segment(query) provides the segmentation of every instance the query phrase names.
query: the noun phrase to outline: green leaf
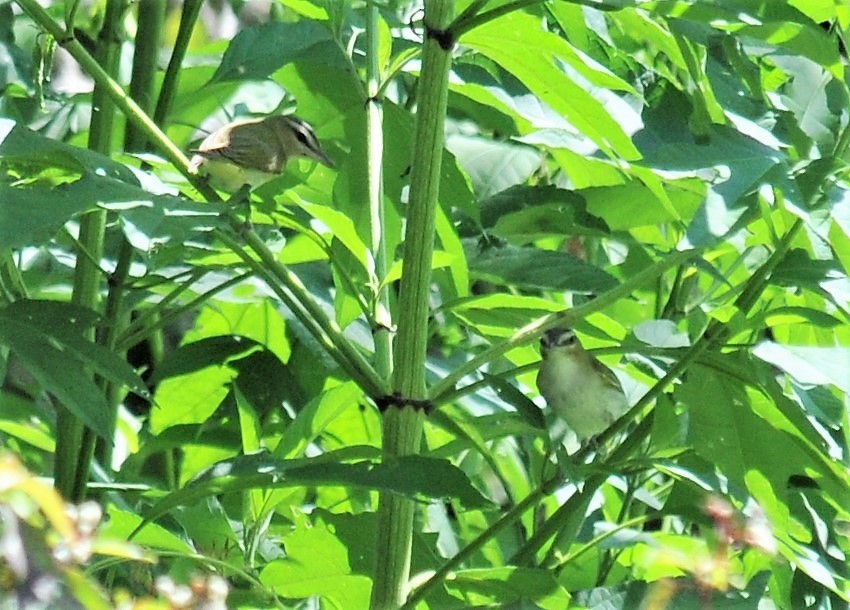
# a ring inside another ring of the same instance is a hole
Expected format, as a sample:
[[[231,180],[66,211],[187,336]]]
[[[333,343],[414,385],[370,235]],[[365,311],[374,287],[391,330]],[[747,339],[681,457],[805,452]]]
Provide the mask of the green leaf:
[[[252,353],[263,349],[262,345],[250,338],[233,335],[213,336],[188,343],[169,353],[157,367],[152,383],[157,384],[165,379],[198,371],[212,365],[221,365],[247,357]]]
[[[547,251],[534,248],[505,246],[489,248],[482,251],[468,255],[471,275],[476,278],[500,284],[513,285],[524,288],[551,290],[566,290],[585,293],[601,293],[617,285],[617,280],[606,272],[583,261],[577,257],[565,252]]]
[[[781,286],[802,286],[812,289],[819,290],[823,281],[837,277],[840,272],[835,260],[815,260],[805,251],[799,248],[793,248],[786,254],[771,275],[771,281]]]
[[[845,393],[850,393],[850,348],[842,347],[818,347],[783,345],[771,342],[760,342],[753,350],[753,354],[765,361],[773,364],[786,372],[799,383],[821,385],[832,384]]]
[[[286,558],[269,562],[260,574],[260,580],[279,595],[291,599],[319,597],[329,602],[329,606],[340,608],[368,608],[372,581],[367,575],[371,566],[361,565],[360,558],[362,551],[351,552],[355,549],[369,549],[371,541],[363,536],[370,530],[361,526],[361,534],[358,546],[350,539],[341,539],[334,523],[320,522],[298,528],[285,538]],[[357,520],[363,521],[365,515]]]
[[[337,385],[321,392],[316,398],[304,405],[297,405],[297,413],[294,419],[284,432],[274,452],[277,457],[284,458],[290,458],[301,457],[310,445],[321,435],[326,431],[329,425],[353,405],[358,404],[363,398],[362,390],[350,382]]]
[[[587,202],[587,212],[604,220],[612,230],[627,230],[638,227],[656,225],[682,219],[690,220],[704,201],[704,194],[698,189],[688,188],[690,181],[683,181],[679,184],[668,184],[665,190],[665,200],[660,199],[653,190],[643,183],[634,181],[621,185],[586,189],[581,192]]]
[[[392,458],[380,463],[366,460],[350,462],[337,462],[338,456],[348,460],[353,457],[352,447],[341,452],[327,453],[318,458],[291,460],[279,460],[266,453],[244,455],[220,462],[182,489],[170,494],[155,504],[147,513],[146,522],[153,520],[177,506],[189,505],[211,495],[239,492],[258,487],[274,489],[296,486],[340,485],[369,490],[383,490],[421,501],[452,499],[459,502],[466,508],[488,508],[492,504],[474,488],[465,474],[446,460],[415,455]],[[374,452],[373,448],[365,448],[369,452]]]
[[[459,135],[453,135],[447,139],[447,146],[456,157],[469,176],[478,197],[483,198],[489,197],[507,188],[526,182],[539,168],[541,160],[539,152],[530,147],[507,142],[492,141],[492,139]]]
[[[95,373],[142,396],[148,396],[148,391],[143,382],[126,362],[104,347],[89,340],[85,335],[97,323],[97,316],[90,310],[67,303],[44,301],[20,300],[0,309],[0,341],[25,364],[27,369],[40,383],[43,390],[55,396],[62,404],[96,433],[107,439],[112,432],[113,410],[107,403],[102,390],[92,378]]]
[[[102,154],[45,137],[8,119],[0,118],[0,168],[20,172],[22,177],[29,180],[48,168],[64,170],[64,174],[53,174],[51,178],[77,178],[84,175],[90,175],[122,181],[137,186],[139,183],[130,169]]]
[[[283,66],[303,56],[314,47],[320,45],[328,63],[332,58],[338,63],[344,62],[344,57],[333,41],[329,30],[317,22],[304,20],[292,23],[273,22],[241,30],[233,39],[227,49],[220,65],[211,79],[210,84],[230,80],[261,80],[267,78]]]
[[[515,408],[517,412],[525,423],[538,430],[547,430],[546,419],[542,411],[530,400],[526,394],[522,392],[514,385],[508,382],[500,376],[487,374],[482,375],[496,391],[500,398]]]
[[[446,291],[446,298],[461,298],[468,295],[470,283],[469,278],[469,269],[462,241],[458,235],[455,227],[442,207],[437,209],[436,231],[439,242],[448,259],[447,264],[451,282],[451,290]]]
[[[451,313],[467,324],[477,329],[480,334],[485,335],[509,336],[518,328],[522,327],[536,319],[553,312],[563,310],[562,305],[549,299],[520,295],[498,294],[490,294],[462,300],[452,304]]]
[[[361,267],[361,272],[368,277],[374,274],[374,264],[368,249],[359,236],[356,228],[351,218],[338,211],[325,206],[313,204],[305,201],[298,201],[298,205],[313,217],[319,220],[327,227],[327,231],[319,230],[320,234],[327,233],[328,241],[335,240],[340,242],[354,257]]]
[[[463,600],[468,607],[477,607],[495,604],[502,606],[533,600],[536,607],[551,609],[564,608],[569,604],[570,594],[559,585],[554,572],[548,569],[506,566],[504,567],[460,570],[450,579],[446,581],[446,587],[451,594]]]
[[[135,542],[150,548],[177,553],[188,553],[193,551],[191,544],[166,529],[156,524],[149,524],[134,537]],[[103,522],[101,532],[106,536],[121,540],[128,540],[137,529],[143,521],[142,517],[134,513],[124,510],[112,505],[109,509],[109,518]]]
[[[618,106],[611,101],[597,99],[588,91],[598,91],[604,88],[631,90],[629,85],[588,58],[577,53],[566,40],[544,30],[540,20],[518,11],[480,26],[462,37],[462,43],[492,59],[518,79],[532,92],[608,154],[632,160],[639,158],[639,153],[615,116]],[[562,62],[570,67],[571,76],[562,67]]]
[[[238,374],[233,367],[212,364],[189,373],[165,378],[157,387],[154,400],[157,407],[151,412],[149,421],[151,431],[155,436],[171,426],[204,422],[215,412],[231,391],[231,385]]]
[[[596,218],[587,213],[585,199],[580,193],[552,186],[540,186],[518,185],[499,192],[481,202],[481,224],[493,234],[509,239],[513,244],[517,240],[530,241],[536,238],[569,231],[572,234],[580,233],[607,234],[607,227]]]
[[[11,3],[0,4],[0,76],[0,90],[4,90],[12,84],[17,84],[28,88],[32,85],[33,61],[29,54],[15,43],[14,13]]]
[[[687,379],[676,392],[676,398],[688,407],[688,438],[697,453],[714,466],[735,485],[744,485],[747,472],[756,470],[766,477],[773,490],[784,488],[793,476],[816,473],[817,484],[827,493],[837,498],[845,492],[848,481],[846,470],[835,466],[827,455],[811,451],[812,444],[804,436],[805,431],[781,411],[785,407],[759,393],[750,392],[733,377],[708,370],[701,366],[695,366],[690,369]],[[746,361],[726,353],[731,366],[746,367]],[[750,490],[758,501],[755,490]]]
[[[282,4],[290,8],[294,11],[307,18],[319,20],[328,20],[328,14],[323,2],[319,2],[308,0],[281,0]]]
[[[635,135],[635,141],[644,155],[642,164],[658,169],[686,172],[701,172],[693,174],[709,184],[730,208],[739,207],[745,195],[753,191],[764,181],[771,170],[778,167],[785,169],[785,162],[779,151],[728,127],[714,126],[705,134],[705,138],[695,142],[686,120],[689,112],[689,102],[680,94],[667,94],[658,105],[644,114],[646,127]]]
[[[195,202],[172,196],[151,194],[138,187],[113,179],[86,173],[81,179],[55,186],[35,185],[10,186],[0,183],[0,247],[11,248],[48,242],[67,221],[85,212],[99,207],[116,211],[129,242],[141,251],[150,251],[161,245],[172,242],[182,243],[197,233],[207,233],[214,227],[222,227],[226,223],[220,215],[221,205]]]

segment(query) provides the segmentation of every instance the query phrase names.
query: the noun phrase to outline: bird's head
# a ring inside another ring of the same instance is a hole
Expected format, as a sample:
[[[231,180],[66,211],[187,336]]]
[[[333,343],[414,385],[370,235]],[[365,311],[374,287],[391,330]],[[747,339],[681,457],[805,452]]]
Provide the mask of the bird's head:
[[[287,158],[298,157],[303,157],[314,160],[330,168],[335,167],[334,163],[323,150],[315,133],[311,126],[304,121],[293,116],[277,115],[265,119],[272,129],[272,133],[278,138]]]
[[[546,331],[541,338],[540,344],[541,348],[541,353],[544,358],[550,353],[555,352],[565,354],[572,354],[582,349],[579,340],[572,329],[564,327],[556,327]]]

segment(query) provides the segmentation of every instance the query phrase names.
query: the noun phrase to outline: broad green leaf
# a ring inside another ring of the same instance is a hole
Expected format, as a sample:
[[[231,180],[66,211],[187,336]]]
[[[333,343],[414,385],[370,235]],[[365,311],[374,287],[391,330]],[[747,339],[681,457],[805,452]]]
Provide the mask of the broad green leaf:
[[[601,293],[617,285],[617,280],[606,272],[583,261],[577,257],[566,252],[547,251],[534,248],[523,248],[506,246],[490,248],[468,255],[471,276],[499,284],[514,285],[525,288],[556,290],[565,290],[588,293]]]
[[[299,510],[293,511],[292,523],[279,534],[287,551],[285,556],[269,562],[259,574],[260,581],[280,595],[290,599],[303,598],[320,598],[323,605],[339,608],[364,608],[368,606],[375,555],[374,543],[377,525],[376,514],[365,512],[357,514],[331,512],[317,507],[306,514]],[[412,546],[411,569],[415,574],[434,569],[437,563],[434,553],[436,534],[426,533],[414,538]],[[436,594],[438,607],[446,607],[451,600],[447,595]]]
[[[603,88],[631,90],[625,82],[581,56],[565,40],[543,30],[540,21],[526,14],[515,12],[480,26],[463,36],[462,42],[495,61],[527,86],[529,90],[567,119],[571,124],[608,154],[632,160],[640,156],[624,129],[611,112],[614,106],[601,101],[588,92]],[[569,66],[570,74],[563,68],[561,62]]]
[[[317,2],[313,0],[281,0],[282,4],[290,8],[294,11],[307,18],[321,20],[328,20],[328,15],[327,10],[322,2]]]
[[[545,236],[561,234],[569,230],[570,234],[583,233],[602,234],[607,233],[606,226],[596,218],[587,213],[585,199],[580,193],[551,186],[534,186],[520,185],[502,191],[481,202],[481,224],[494,234],[509,239],[513,244],[517,240],[526,241]]]
[[[447,266],[451,279],[451,290],[447,291],[446,298],[461,298],[468,295],[470,283],[468,266],[462,241],[458,235],[454,226],[442,208],[437,209],[436,228],[437,236],[444,253],[448,260]]]
[[[274,354],[282,361],[288,361],[291,349],[291,338],[288,333],[291,329],[288,321],[274,302],[256,299],[257,289],[250,285],[246,290],[210,303],[199,313],[195,326],[187,332],[184,340],[187,344],[197,340],[211,337],[228,336],[237,337],[236,341],[240,341],[244,338],[262,345]],[[304,279],[305,284],[311,285],[308,279]]]
[[[800,383],[821,385],[832,384],[839,388],[843,393],[850,393],[850,347],[816,347],[783,345],[771,342],[760,342],[753,350],[754,355],[780,368]]]
[[[371,490],[382,490],[420,501],[439,500],[451,498],[468,508],[485,508],[491,505],[471,484],[465,474],[446,460],[412,455],[389,459],[379,463],[366,460],[349,461],[354,454],[351,447],[340,454],[347,462],[336,461],[335,453],[327,453],[318,458],[291,460],[279,460],[266,453],[244,455],[220,462],[181,489],[170,494],[159,501],[148,511],[146,521],[154,520],[175,507],[189,505],[209,496],[243,491],[258,487],[273,489],[296,486],[315,486],[330,485],[349,486]],[[366,448],[366,452],[373,452],[372,448]]]
[[[294,23],[272,22],[242,30],[230,43],[219,67],[211,79],[211,83],[230,80],[259,80],[267,78],[283,66],[301,57],[314,47],[320,44],[326,53],[333,47],[329,30],[316,22],[308,21],[299,21]],[[337,54],[328,54],[327,59],[333,58],[338,62],[342,62],[342,54],[337,50]]]
[[[678,95],[666,96],[661,107],[645,114],[646,128],[634,137],[644,156],[642,164],[659,169],[690,172],[702,170],[700,177],[711,185],[713,190],[722,196],[728,206],[739,205],[745,194],[754,190],[765,178],[771,169],[785,165],[778,151],[727,127],[713,127],[706,136],[706,140],[695,145],[685,120],[688,112],[685,100]]]
[[[0,309],[0,341],[23,362],[45,391],[56,396],[60,403],[98,434],[107,440],[111,434],[114,415],[93,377],[93,372],[142,396],[149,395],[146,386],[128,364],[112,352],[85,336],[97,322],[97,316],[90,310],[67,303],[48,301],[20,300]]]
[[[795,325],[803,323],[808,323],[825,328],[833,328],[843,324],[840,320],[834,316],[821,310],[807,307],[795,306],[788,306],[774,309],[767,313],[764,320],[765,324],[772,327],[782,325]]]
[[[41,135],[5,118],[0,118],[0,168],[5,170],[19,172],[23,178],[28,179],[38,177],[40,173],[50,169],[62,170],[49,176],[60,183],[88,175],[126,182],[132,185],[138,185],[138,181],[129,169],[105,156],[90,150],[70,145]]]
[[[360,238],[352,219],[341,212],[332,209],[325,206],[312,204],[304,201],[299,201],[298,205],[313,217],[321,222],[327,230],[316,228],[317,232],[340,242],[354,257],[362,268],[361,272],[368,277],[372,277],[374,273],[374,265],[367,247]]]
[[[0,5],[0,48],[2,52],[0,56],[0,72],[3,76],[0,82],[0,90],[13,84],[17,84],[26,87],[31,87],[31,76],[33,72],[33,58],[25,50],[16,44],[14,26],[15,22],[13,8],[10,2],[9,4]]]
[[[604,220],[612,230],[626,230],[642,226],[660,224],[682,219],[690,220],[703,202],[702,194],[686,188],[679,188],[673,183],[665,190],[666,202],[658,198],[651,188],[634,180],[624,185],[586,189],[581,192],[587,203],[587,212]]]
[[[636,40],[646,41],[650,48],[658,52],[667,60],[673,63],[678,69],[683,71],[687,69],[686,63],[676,39],[662,21],[650,15],[644,10],[640,8],[620,10],[614,17],[617,23],[632,37]]]
[[[822,283],[827,280],[838,277],[839,269],[835,262],[829,259],[821,260],[815,260],[805,251],[799,248],[794,248],[783,258],[771,276],[771,280],[780,286],[802,286],[812,289],[819,289]]]
[[[16,438],[25,443],[51,454],[55,452],[56,439],[54,431],[48,422],[38,420],[32,416],[35,409],[34,400],[28,397],[23,397],[12,391],[0,391],[0,430],[10,438]]]
[[[446,584],[448,591],[462,600],[470,607],[483,606],[494,604],[504,605],[524,601],[533,600],[536,607],[550,609],[564,608],[569,604],[570,594],[559,585],[554,573],[549,569],[506,567],[459,570]]]
[[[192,552],[192,547],[185,540],[169,531],[165,528],[153,523],[149,523],[132,538],[135,542],[154,549],[179,553]],[[109,518],[103,524],[102,533],[107,536],[122,540],[129,540],[131,535],[142,522],[142,517],[134,513],[111,505],[108,510]]]
[[[485,335],[509,336],[518,328],[522,327],[536,319],[553,312],[563,310],[563,305],[554,301],[538,297],[503,294],[492,294],[468,298],[452,304],[450,309],[451,313],[461,319],[464,323],[476,328],[479,333]]]
[[[189,343],[168,354],[158,367],[153,382],[158,383],[165,379],[195,372],[212,365],[228,364],[233,361],[248,357],[251,353],[262,350],[263,346],[254,340],[236,335],[231,336],[214,336]]]
[[[309,527],[299,527],[284,540],[287,549],[286,558],[272,561],[261,571],[260,580],[280,596],[291,599],[319,597],[338,608],[368,608],[372,581],[367,575],[369,568],[358,561],[359,553],[349,546],[348,541],[340,539],[332,524],[319,523]],[[367,548],[370,540],[362,539],[361,544]]]
[[[230,391],[230,385],[237,376],[236,370],[228,366],[210,365],[192,372],[166,378],[157,387],[154,397],[156,408],[152,410],[150,417],[151,432],[156,435],[171,426],[204,422],[215,412]]]
[[[525,183],[540,167],[540,154],[532,148],[483,138],[455,135],[448,138],[447,145],[469,176],[477,196],[483,199],[516,185]]]
[[[344,383],[328,389],[307,404],[297,406],[297,413],[294,419],[284,432],[274,452],[275,456],[289,459],[303,456],[306,449],[320,436],[324,433],[329,425],[347,410],[360,403],[363,399],[363,392],[352,383]]]
[[[746,472],[755,469],[765,476],[774,490],[784,488],[793,477],[805,474],[815,476],[816,484],[827,493],[839,497],[848,483],[847,471],[832,466],[828,457],[812,451],[813,446],[782,412],[775,402],[765,400],[763,394],[749,393],[730,376],[712,372],[701,366],[691,367],[688,379],[677,392],[676,397],[688,406],[688,437],[698,455],[710,462],[733,483],[743,485]]]
[[[196,546],[204,549],[215,550],[220,558],[235,563],[243,563],[247,560],[241,544],[243,540],[241,530],[238,534],[234,529],[240,526],[250,527],[251,523],[242,522],[235,524],[229,517],[225,508],[219,498],[211,497],[173,512],[174,519]],[[261,494],[261,490],[251,490],[251,494]],[[139,536],[144,535],[148,528],[144,528]]]
[[[0,183],[0,248],[17,248],[30,244],[44,244],[50,241],[60,228],[70,219],[95,207],[98,203],[91,198],[81,198],[76,191],[82,185],[78,182],[73,184],[47,188],[41,187],[13,187]]]
[[[215,204],[204,204],[166,195],[153,195],[135,186],[111,179],[87,174],[78,180],[53,187],[39,185],[11,187],[0,183],[0,247],[18,247],[29,244],[41,244],[50,240],[67,221],[87,211],[98,208],[116,211],[129,242],[141,251],[147,252],[171,242],[183,243],[191,237],[226,224],[220,213],[221,207]]]

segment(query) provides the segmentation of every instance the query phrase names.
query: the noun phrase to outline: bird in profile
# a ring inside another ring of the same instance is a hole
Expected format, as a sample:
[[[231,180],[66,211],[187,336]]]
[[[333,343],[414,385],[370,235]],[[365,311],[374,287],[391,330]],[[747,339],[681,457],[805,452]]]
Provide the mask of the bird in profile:
[[[536,383],[549,408],[574,432],[580,444],[604,431],[628,409],[628,402],[621,385],[615,374],[582,346],[574,331],[570,328],[556,327],[546,331],[541,339],[541,351],[542,359]]]
[[[254,187],[271,179],[283,172],[289,160],[298,157],[311,159],[331,168],[335,165],[323,150],[312,128],[308,123],[293,116],[274,115],[263,118],[236,120],[221,127],[206,137],[194,152],[190,166],[193,172],[201,170],[209,175],[211,186],[232,193],[247,185]]]

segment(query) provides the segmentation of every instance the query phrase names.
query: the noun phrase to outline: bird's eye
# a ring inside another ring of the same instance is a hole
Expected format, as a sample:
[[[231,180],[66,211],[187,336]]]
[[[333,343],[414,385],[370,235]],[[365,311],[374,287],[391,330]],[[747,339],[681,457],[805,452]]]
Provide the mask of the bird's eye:
[[[307,134],[299,130],[296,130],[296,139],[301,143],[307,146],[309,141]]]

